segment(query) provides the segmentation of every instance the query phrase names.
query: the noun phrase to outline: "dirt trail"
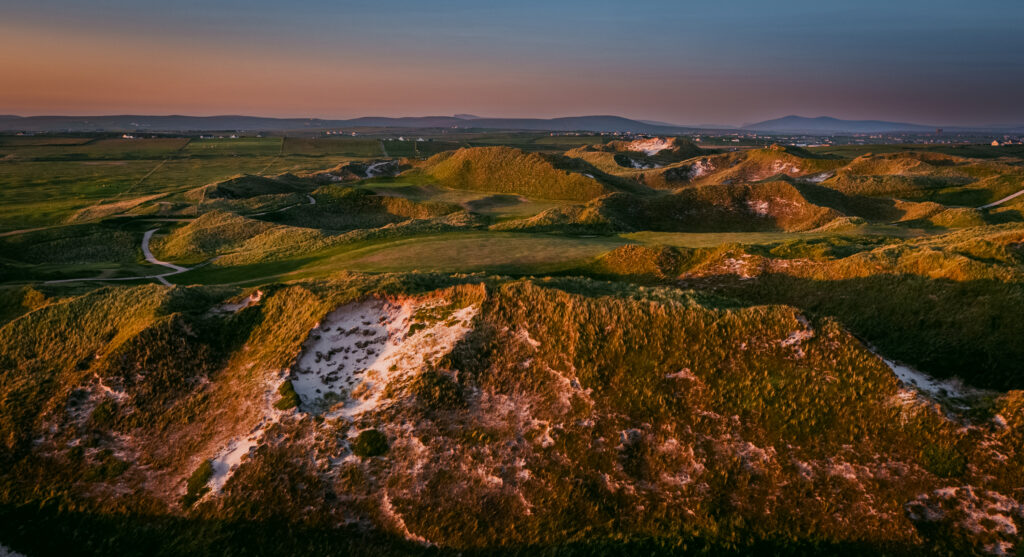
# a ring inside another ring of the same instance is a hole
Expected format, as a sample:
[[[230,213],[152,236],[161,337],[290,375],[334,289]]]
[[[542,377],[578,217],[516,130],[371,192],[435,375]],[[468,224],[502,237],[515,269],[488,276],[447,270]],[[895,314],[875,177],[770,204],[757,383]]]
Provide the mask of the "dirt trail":
[[[172,285],[165,277],[185,272],[192,269],[167,262],[162,261],[156,258],[149,249],[149,244],[153,234],[159,229],[153,229],[145,232],[142,240],[141,247],[146,261],[152,264],[166,267],[172,269],[171,272],[153,275],[130,277],[107,278],[102,276],[96,277],[68,279],[54,280],[45,282],[49,284],[90,281],[121,281],[134,280],[155,279],[165,285]]]
[[[166,285],[171,285],[164,277],[168,275],[180,273],[190,270],[187,268],[159,260],[153,255],[149,248],[150,241],[153,235],[158,229],[153,229],[146,232],[143,238],[141,247],[146,260],[153,264],[171,268],[174,272],[161,275],[156,275],[151,278],[156,278],[162,283]]]
[[[978,207],[978,209],[986,209],[994,207],[1002,204],[1024,194],[1024,189],[1016,192],[1003,198],[991,203]]]
[[[291,205],[278,209],[249,214],[248,217],[255,217],[275,213],[286,211],[301,205],[301,204],[297,204]],[[311,194],[306,194],[307,199],[309,205],[314,205],[317,203],[315,198]]]

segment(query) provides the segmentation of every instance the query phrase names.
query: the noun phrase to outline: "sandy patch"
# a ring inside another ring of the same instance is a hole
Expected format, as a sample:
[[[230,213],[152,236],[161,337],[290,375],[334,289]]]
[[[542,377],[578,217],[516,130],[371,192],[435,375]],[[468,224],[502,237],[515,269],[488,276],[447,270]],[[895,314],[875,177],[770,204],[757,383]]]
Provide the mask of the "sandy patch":
[[[423,302],[395,302],[375,299],[345,305],[328,314],[320,324],[312,330],[290,375],[293,386],[300,399],[302,409],[314,413],[330,412],[332,416],[353,417],[375,408],[384,401],[384,388],[394,381],[411,376],[444,356],[470,329],[469,325],[479,309],[475,306],[461,308],[445,313],[439,301]]]
[[[663,150],[670,149],[673,147],[672,141],[665,138],[649,138],[651,139],[635,140],[627,145],[627,150],[632,151],[642,152],[649,156],[654,155]]]
[[[263,294],[261,290],[256,290],[255,292],[237,302],[223,304],[212,309],[210,313],[223,314],[236,313],[246,308],[257,304],[262,298]]]

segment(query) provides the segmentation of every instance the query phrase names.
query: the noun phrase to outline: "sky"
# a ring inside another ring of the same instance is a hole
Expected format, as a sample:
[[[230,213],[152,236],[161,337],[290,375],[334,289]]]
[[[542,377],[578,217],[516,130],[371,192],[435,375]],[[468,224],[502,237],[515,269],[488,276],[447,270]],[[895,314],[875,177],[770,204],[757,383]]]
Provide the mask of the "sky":
[[[665,1],[545,0],[491,1],[443,0],[274,0],[0,0],[0,114],[34,115],[163,114],[238,114],[287,117],[421,116],[466,113],[496,117],[544,117],[609,114],[689,125],[712,124],[737,125],[793,114],[859,119],[883,119],[935,125],[1024,125],[1024,2],[1017,0],[777,0]]]

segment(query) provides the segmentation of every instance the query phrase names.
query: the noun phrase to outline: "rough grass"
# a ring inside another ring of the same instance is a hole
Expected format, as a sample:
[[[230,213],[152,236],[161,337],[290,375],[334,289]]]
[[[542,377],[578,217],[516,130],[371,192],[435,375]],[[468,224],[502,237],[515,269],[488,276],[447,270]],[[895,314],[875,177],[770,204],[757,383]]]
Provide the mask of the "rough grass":
[[[926,406],[900,399],[897,382],[887,367],[833,319],[804,317],[790,306],[740,305],[700,293],[571,278],[514,280],[479,276],[402,275],[373,277],[353,276],[267,287],[260,303],[231,316],[210,316],[208,310],[238,291],[150,287],[108,288],[37,310],[0,328],[1,355],[18,366],[0,378],[3,437],[8,443],[0,485],[4,516],[23,516],[30,503],[38,520],[79,537],[101,526],[73,513],[119,508],[121,529],[146,512],[148,526],[176,540],[170,520],[188,516],[222,524],[214,532],[237,532],[234,520],[315,528],[335,527],[345,515],[369,522],[379,531],[426,538],[443,552],[560,548],[587,538],[586,550],[630,547],[646,538],[655,549],[692,544],[743,551],[771,539],[770,547],[839,547],[869,538],[866,546],[911,552],[954,544],[963,531],[918,533],[902,507],[906,502],[953,482],[1008,494],[1019,475],[1020,397],[994,401],[1007,426],[967,428]],[[275,425],[215,498],[196,503],[187,514],[176,504],[183,488],[207,483],[194,469],[222,445],[204,445],[227,422],[248,433],[260,416],[248,414],[265,394],[265,371],[286,367],[321,316],[340,305],[369,296],[422,297],[481,307],[472,332],[432,369],[412,380],[410,394],[357,421],[352,450],[360,459],[345,458],[348,424],[294,414]],[[95,371],[125,394],[83,430],[64,408],[71,392],[91,386]],[[201,382],[164,375],[190,361],[213,362]],[[179,527],[196,534],[188,547],[209,547],[219,536],[197,524]],[[40,492],[56,501],[76,501],[61,512],[43,515]],[[987,247],[962,237],[971,253],[999,255],[998,241]],[[228,350],[225,358],[197,356],[208,342]],[[66,443],[77,437],[89,448],[73,452]],[[1007,459],[991,459],[992,440]]]
[[[704,186],[682,189],[670,194],[650,197],[619,193],[602,197],[581,208],[571,207],[550,210],[525,220],[502,223],[501,229],[527,231],[555,231],[602,233],[643,230],[666,232],[787,231],[811,230],[822,226],[844,215],[832,208],[811,203],[797,187],[785,180],[749,184]]]
[[[422,163],[419,170],[432,177],[445,187],[497,193],[513,193],[541,199],[574,200],[589,200],[618,189],[595,177],[602,174],[599,170],[584,167],[579,170],[561,170],[559,161],[542,155],[505,147],[478,147],[439,154]]]

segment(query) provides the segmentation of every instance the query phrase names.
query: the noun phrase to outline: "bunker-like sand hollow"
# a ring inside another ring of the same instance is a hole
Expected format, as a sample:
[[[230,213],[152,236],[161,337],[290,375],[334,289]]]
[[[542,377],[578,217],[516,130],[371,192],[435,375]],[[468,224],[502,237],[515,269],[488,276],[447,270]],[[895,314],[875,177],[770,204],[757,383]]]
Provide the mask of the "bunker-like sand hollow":
[[[332,416],[353,417],[381,405],[385,388],[389,383],[412,376],[426,366],[434,364],[471,330],[470,324],[478,310],[477,306],[458,308],[448,306],[445,300],[399,301],[373,299],[344,305],[328,314],[311,332],[288,376],[301,402],[300,409],[313,413],[328,413]]]

